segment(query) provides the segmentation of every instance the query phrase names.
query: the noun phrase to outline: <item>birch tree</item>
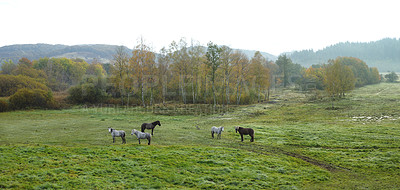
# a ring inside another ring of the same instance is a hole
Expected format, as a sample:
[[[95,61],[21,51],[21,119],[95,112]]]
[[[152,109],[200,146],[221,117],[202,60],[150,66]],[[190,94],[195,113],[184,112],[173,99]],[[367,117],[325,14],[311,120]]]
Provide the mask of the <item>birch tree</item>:
[[[112,64],[112,73],[111,80],[113,83],[115,88],[120,92],[122,104],[124,104],[124,95],[126,92],[125,87],[126,89],[126,85],[125,81],[127,78],[127,74],[129,57],[128,54],[123,46],[116,47],[116,51],[111,62]]]
[[[224,76],[223,83],[223,88],[225,91],[226,106],[227,105],[229,105],[230,101],[230,90],[229,92],[230,86],[230,79],[232,68],[232,49],[227,46],[222,46],[221,49],[221,68],[223,72],[223,78]]]
[[[207,61],[206,59],[206,64],[210,69],[210,76],[212,87],[213,98],[214,104],[214,108],[216,105],[216,94],[215,96],[216,91],[215,84],[216,72],[221,63],[220,57],[221,51],[217,44],[212,44],[214,43],[210,42],[207,44],[208,46],[206,54]]]
[[[152,102],[152,88],[154,80],[153,76],[155,75],[155,56],[154,52],[152,52],[150,47],[149,46],[145,44],[144,39],[141,37],[139,40],[138,44],[134,49],[132,53],[133,54],[129,62],[134,71],[133,76],[135,77],[136,81],[137,88],[140,89],[141,99],[143,107],[146,107],[145,99],[146,87],[150,85],[150,105]]]

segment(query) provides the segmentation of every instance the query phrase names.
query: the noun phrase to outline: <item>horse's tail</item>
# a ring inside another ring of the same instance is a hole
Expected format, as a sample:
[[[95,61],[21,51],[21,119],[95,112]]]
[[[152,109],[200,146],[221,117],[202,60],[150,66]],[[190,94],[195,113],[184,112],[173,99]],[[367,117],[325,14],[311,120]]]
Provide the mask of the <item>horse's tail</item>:
[[[121,137],[125,138],[125,134],[126,135],[124,131],[123,131],[121,135]]]

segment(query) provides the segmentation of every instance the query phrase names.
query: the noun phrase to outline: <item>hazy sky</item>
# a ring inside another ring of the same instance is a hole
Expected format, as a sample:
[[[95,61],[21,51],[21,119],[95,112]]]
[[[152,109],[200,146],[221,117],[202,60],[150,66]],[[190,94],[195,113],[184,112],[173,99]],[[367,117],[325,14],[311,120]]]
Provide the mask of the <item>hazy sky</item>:
[[[177,41],[184,36],[189,43],[192,38],[205,46],[210,40],[220,45],[226,45],[235,48],[265,51],[276,55],[294,50],[311,49],[317,50],[339,42],[366,42],[378,40],[387,37],[400,38],[400,0],[283,0],[269,1],[243,0],[239,1],[231,0],[142,0],[135,1],[113,0],[106,1],[99,0],[0,0],[0,46],[15,44],[45,43],[74,45],[79,44],[103,44],[124,45],[132,49],[141,35],[156,51],[164,46],[168,46],[173,40]]]

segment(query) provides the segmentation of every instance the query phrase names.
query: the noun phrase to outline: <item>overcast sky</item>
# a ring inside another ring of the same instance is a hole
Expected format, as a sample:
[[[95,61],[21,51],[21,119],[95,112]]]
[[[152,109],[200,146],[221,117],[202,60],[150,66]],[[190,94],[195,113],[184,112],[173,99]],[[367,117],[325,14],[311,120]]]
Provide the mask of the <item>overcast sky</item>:
[[[396,0],[290,0],[263,1],[249,0],[143,0],[134,1],[111,0],[0,0],[0,46],[16,44],[24,44],[41,43],[75,45],[80,44],[101,44],[124,45],[132,49],[137,43],[137,39],[141,36],[157,51],[164,46],[168,46],[173,40],[177,41],[184,36],[189,43],[192,38],[204,45],[211,41],[220,45],[227,45],[234,48],[264,51],[275,55],[295,50],[312,49],[317,50],[339,42],[366,42],[379,40],[386,37],[395,38],[400,38],[400,1]]]

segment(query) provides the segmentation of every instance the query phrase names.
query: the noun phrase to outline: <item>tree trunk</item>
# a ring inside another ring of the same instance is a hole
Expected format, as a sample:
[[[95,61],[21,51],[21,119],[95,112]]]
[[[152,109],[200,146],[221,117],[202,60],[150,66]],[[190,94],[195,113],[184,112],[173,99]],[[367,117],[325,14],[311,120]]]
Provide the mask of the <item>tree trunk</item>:
[[[162,102],[164,106],[165,104],[166,92],[165,81],[163,81],[162,84]]]
[[[129,92],[127,95],[127,108],[129,106],[130,94]]]
[[[185,87],[185,80],[184,76],[181,75],[181,82],[182,80],[181,85],[181,91],[183,103],[186,104],[186,100]]]
[[[229,74],[227,77],[226,93],[226,97],[227,103],[225,104],[229,105],[230,101],[229,88]]]
[[[192,90],[192,99],[193,97],[192,103],[195,104],[195,97],[194,84],[194,80],[192,77],[192,86],[191,84]]]
[[[204,79],[205,83],[204,81],[204,104],[207,104],[207,76],[205,76]]]
[[[241,80],[238,78],[236,89],[236,98],[237,96],[236,100],[236,104],[239,105],[240,101],[240,86]]]
[[[212,88],[213,96],[214,104],[214,108],[216,105],[216,99],[215,92],[215,88],[214,79],[212,82]]]
[[[151,92],[150,102],[150,106],[154,105],[153,104],[153,87],[151,87],[150,94]]]
[[[141,94],[143,107],[147,107],[146,106],[144,98],[144,85],[143,78],[142,76],[141,83]]]

